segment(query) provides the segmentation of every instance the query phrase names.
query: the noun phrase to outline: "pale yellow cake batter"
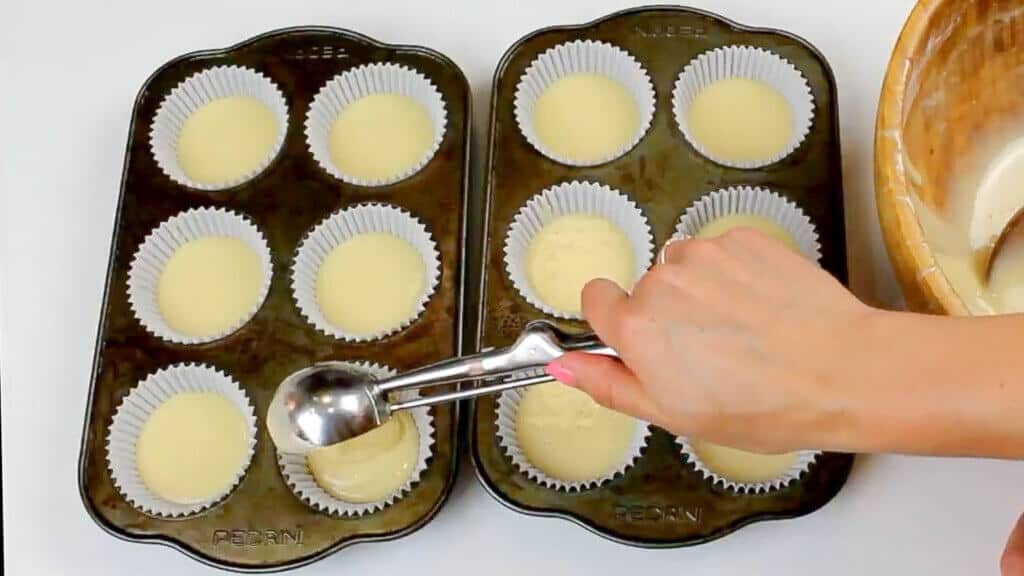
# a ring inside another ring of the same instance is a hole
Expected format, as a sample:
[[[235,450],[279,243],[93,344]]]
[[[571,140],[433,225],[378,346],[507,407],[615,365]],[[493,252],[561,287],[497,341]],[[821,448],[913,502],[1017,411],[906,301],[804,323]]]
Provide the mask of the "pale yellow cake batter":
[[[699,229],[695,236],[699,238],[709,238],[718,236],[732,229],[743,227],[754,229],[782,242],[788,247],[795,251],[800,251],[793,237],[786,229],[767,217],[749,214],[731,214],[712,220]]]
[[[971,209],[969,239],[972,248],[977,249],[994,243],[1004,228],[1017,211],[1024,206],[1024,138],[1012,142],[1001,151],[990,163],[979,182]],[[962,201],[959,206],[962,210],[965,206]]]
[[[407,412],[398,412],[385,424],[366,433],[336,445],[311,451],[307,456],[307,463],[316,482],[328,493],[342,501],[354,503],[367,503],[384,499],[399,489],[409,479],[418,460],[419,435],[413,419]]]
[[[365,96],[348,105],[336,119],[329,136],[331,158],[336,167],[347,176],[366,180],[387,180],[415,167],[430,150],[434,136],[434,127],[426,108],[414,99],[400,94],[380,93]]]
[[[989,283],[984,281],[976,252],[995,241],[1006,224],[1024,203],[1024,138],[1003,145],[979,174],[967,174],[952,182],[950,196],[945,213],[940,214],[911,195],[915,211],[938,267],[972,314],[1021,313],[1024,309],[1024,233],[1009,238],[993,262]]]
[[[596,479],[612,472],[620,466],[628,455],[638,422],[632,418],[600,406],[584,393],[556,382],[531,386],[522,397],[516,416],[516,437],[528,461],[550,477],[566,482],[578,482]]]
[[[526,252],[526,276],[538,298],[549,306],[566,314],[578,314],[581,310],[581,292],[586,283],[595,278],[611,279],[626,290],[633,288],[635,267],[633,250],[626,234],[613,223],[603,217],[587,214],[568,214],[554,219],[545,225],[530,242]]]
[[[330,323],[351,334],[368,336],[395,329],[415,314],[417,303],[425,288],[426,276],[425,264],[417,251],[409,242],[388,233],[368,233],[355,236],[338,245],[327,255],[317,275],[316,294],[318,305]]]
[[[1007,239],[1000,254],[994,262],[989,280],[989,292],[997,297],[1002,311],[1017,313],[1024,312],[1024,231],[1013,234]]]
[[[696,143],[704,147],[712,156],[727,161],[737,162],[765,160],[785,151],[793,135],[793,112],[785,97],[777,90],[765,82],[742,78],[731,78],[714,82],[698,93],[685,115],[691,136]]]
[[[271,152],[281,129],[273,112],[259,100],[245,96],[234,96],[216,99],[200,107],[187,118],[182,127],[176,147],[179,165],[190,179],[205,184],[218,184],[241,177],[258,168]]]
[[[750,483],[770,481],[777,478],[794,465],[798,454],[794,452],[773,455],[759,454],[702,441],[692,441],[691,446],[698,457],[708,469],[727,479],[741,483]]]
[[[632,96],[621,83],[603,75],[587,73],[577,73],[568,75],[554,82],[544,90],[536,101],[532,119],[535,132],[542,145],[555,155],[582,163],[597,162],[608,158],[631,142],[640,126],[640,118],[637,104]]]
[[[258,255],[243,242],[235,237],[200,237],[183,244],[175,250],[160,274],[157,289],[157,304],[166,324],[179,333],[195,337],[209,337],[228,329],[246,316],[257,303],[263,280],[263,273]]]
[[[237,407],[221,395],[210,392],[191,392],[175,394],[155,409],[144,424],[136,444],[136,457],[137,467],[144,484],[154,494],[168,501],[183,504],[200,503],[216,497],[228,489],[244,465],[248,449],[248,439],[245,419]]]

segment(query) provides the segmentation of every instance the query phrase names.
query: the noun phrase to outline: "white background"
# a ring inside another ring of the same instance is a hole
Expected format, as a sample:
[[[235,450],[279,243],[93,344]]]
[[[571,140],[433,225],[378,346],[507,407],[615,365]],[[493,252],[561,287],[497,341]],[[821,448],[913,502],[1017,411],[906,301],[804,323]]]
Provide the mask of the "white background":
[[[210,0],[162,2],[56,2],[5,0],[0,4],[0,359],[2,390],[4,557],[8,574],[177,574],[213,571],[168,548],[122,542],[99,530],[86,515],[77,492],[76,464],[106,263],[131,105],[141,84],[154,69],[179,54],[198,49],[222,47],[274,28],[306,23],[352,28],[384,41],[428,45],[450,56],[467,73],[475,95],[476,162],[480,162],[491,75],[503,51],[522,35],[542,26],[585,22],[629,5],[614,1],[472,2],[449,5],[424,1],[239,2],[236,6]],[[484,493],[467,466],[449,504],[427,528],[399,542],[351,547],[304,570],[301,574],[379,573],[594,574],[621,572],[708,574],[997,574],[997,558],[1012,522],[1024,508],[1024,463],[920,459],[891,456],[860,458],[844,491],[823,510],[800,520],[754,525],[722,540],[696,548],[661,551],[632,549],[606,541],[564,521],[523,517],[504,508]],[[839,83],[850,262],[854,290],[868,301],[892,305],[899,301],[878,233],[872,189],[872,136],[877,97],[889,53],[911,4],[910,0],[820,1],[719,0],[691,2],[744,23],[789,29],[813,42],[829,59]]]

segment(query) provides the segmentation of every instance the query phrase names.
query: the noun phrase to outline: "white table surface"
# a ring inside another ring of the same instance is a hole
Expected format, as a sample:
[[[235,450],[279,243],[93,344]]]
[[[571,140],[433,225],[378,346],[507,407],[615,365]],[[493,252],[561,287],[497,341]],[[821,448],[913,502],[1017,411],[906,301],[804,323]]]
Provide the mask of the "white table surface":
[[[352,28],[384,41],[430,45],[453,58],[469,77],[475,96],[476,162],[480,162],[492,71],[505,49],[522,35],[545,25],[581,23],[629,5],[616,1],[443,3],[410,1],[240,2],[231,6],[210,0],[163,2],[66,2],[6,0],[0,6],[0,365],[2,416],[4,555],[8,574],[182,574],[212,571],[170,548],[121,542],[100,530],[87,516],[77,491],[77,459],[96,329],[130,111],[137,90],[149,73],[167,60],[194,49],[222,47],[270,29],[305,23]],[[467,466],[447,506],[428,527],[398,542],[355,546],[300,571],[304,574],[476,573],[521,575],[526,573],[595,574],[622,572],[709,574],[996,574],[998,555],[1012,522],[1024,508],[1024,463],[878,456],[860,458],[843,492],[821,511],[796,521],[756,524],[722,540],[696,548],[659,551],[635,549],[611,543],[563,520],[522,517],[487,496]],[[895,305],[899,299],[878,233],[872,187],[872,135],[877,97],[890,50],[911,4],[911,0],[801,1],[716,0],[691,2],[744,23],[789,29],[814,43],[830,61],[839,84],[850,261],[854,291],[869,301]]]

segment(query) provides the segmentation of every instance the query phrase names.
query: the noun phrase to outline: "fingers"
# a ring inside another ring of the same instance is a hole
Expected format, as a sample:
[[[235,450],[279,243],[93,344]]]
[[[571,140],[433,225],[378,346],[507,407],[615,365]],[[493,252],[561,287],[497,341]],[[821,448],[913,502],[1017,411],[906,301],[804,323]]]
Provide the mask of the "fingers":
[[[683,238],[670,238],[662,247],[659,253],[657,261],[658,264],[677,263],[682,261],[682,246],[688,240]]]
[[[1024,576],[1024,514],[1022,514],[1018,520],[1014,528],[1009,537],[1001,559],[1000,566],[1002,576]]]
[[[625,312],[629,297],[627,293],[614,282],[604,279],[595,279],[586,284],[582,293],[582,312],[584,317],[601,340],[607,345],[618,350],[622,343],[621,332],[618,328]]]
[[[570,352],[548,365],[546,372],[563,383],[577,388],[588,394],[599,404],[616,411],[649,421],[657,421],[657,408],[635,375],[620,361],[604,356],[579,352]]]
[[[666,264],[669,260],[669,251],[672,246],[680,243],[684,239],[680,238],[673,237],[666,241],[659,252],[657,259],[657,264]]]
[[[660,263],[685,264],[695,260],[701,262],[711,259],[721,263],[726,260],[740,260],[763,259],[767,253],[782,251],[784,254],[791,255],[792,251],[779,241],[753,229],[747,228],[735,228],[719,236],[708,238],[690,238],[671,240],[663,246],[659,259]],[[728,254],[729,258],[722,258]]]

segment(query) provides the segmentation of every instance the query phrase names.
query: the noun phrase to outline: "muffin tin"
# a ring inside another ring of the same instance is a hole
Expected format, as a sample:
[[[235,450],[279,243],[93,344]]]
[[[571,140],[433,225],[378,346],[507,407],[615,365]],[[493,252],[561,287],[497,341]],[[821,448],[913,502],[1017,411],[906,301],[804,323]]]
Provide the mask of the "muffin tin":
[[[685,8],[651,7],[624,11],[583,25],[547,28],[524,37],[507,51],[494,74],[483,215],[470,232],[469,248],[481,244],[478,322],[475,328],[477,349],[510,344],[527,322],[546,316],[520,296],[504,268],[503,247],[506,233],[517,212],[533,196],[554,185],[574,180],[605,184],[632,197],[651,223],[657,248],[669,239],[686,208],[713,191],[735,186],[767,187],[797,204],[815,224],[821,245],[821,265],[845,284],[847,276],[836,88],[832,73],[821,54],[803,40],[783,32],[745,27],[705,12]],[[469,413],[469,445],[479,478],[495,499],[523,513],[569,519],[605,537],[627,544],[651,547],[685,546],[713,540],[754,521],[800,516],[820,508],[840,490],[851,468],[853,455],[824,453],[808,472],[785,488],[761,494],[740,494],[706,480],[683,456],[674,436],[656,428],[638,461],[621,475],[595,488],[569,492],[543,487],[518,471],[497,438],[496,399],[488,396],[472,402]],[[514,103],[518,81],[530,64],[548,48],[577,40],[596,40],[622,48],[638,60],[651,77],[656,94],[656,109],[651,127],[637,145],[622,156],[599,166],[574,167],[544,157],[529,143],[517,125]],[[711,49],[732,45],[762,47],[791,62],[807,80],[815,103],[811,128],[801,146],[781,160],[755,169],[730,168],[704,157],[688,143],[674,119],[672,98],[675,81],[690,61]],[[583,330],[583,322],[561,319],[563,328]]]
[[[427,468],[410,493],[382,510],[354,518],[333,517],[306,504],[286,485],[263,418],[276,385],[295,370],[326,360],[369,361],[403,370],[457,355],[461,349],[463,310],[462,248],[468,195],[470,91],[463,73],[447,57],[426,48],[385,44],[350,31],[320,27],[301,27],[270,32],[225,49],[187,54],[164,65],[146,81],[136,100],[130,128],[80,457],[79,484],[85,507],[101,527],[122,539],[170,545],[208,564],[241,571],[263,571],[300,566],[353,543],[397,538],[424,526],[437,512],[451,492],[457,469],[457,405],[432,408],[435,444]],[[132,506],[114,485],[107,464],[107,441],[113,414],[131,389],[148,375],[176,363],[207,364],[236,380],[254,405],[257,419],[255,454],[241,482],[225,499],[195,514],[172,520],[147,514]],[[422,314],[405,329],[371,342],[347,342],[322,333],[300,314],[289,283],[297,247],[314,226],[339,209],[366,203],[390,204],[408,212],[426,226],[440,254],[440,279]],[[156,226],[184,210],[210,206],[243,214],[259,228],[270,246],[273,276],[266,301],[240,329],[211,342],[189,344],[166,341],[145,330],[130,308],[127,286],[130,261],[143,240]],[[367,63],[398,63],[423,73],[444,96],[447,118],[443,140],[430,162],[410,177],[388,185],[367,187],[347,183],[328,174],[311,156],[302,125],[315,93],[337,74]],[[244,66],[267,76],[279,87],[288,105],[288,125],[281,151],[259,175],[224,190],[203,190],[180,184],[164,174],[150,149],[150,129],[161,101],[180,82],[198,72],[222,65]]]

